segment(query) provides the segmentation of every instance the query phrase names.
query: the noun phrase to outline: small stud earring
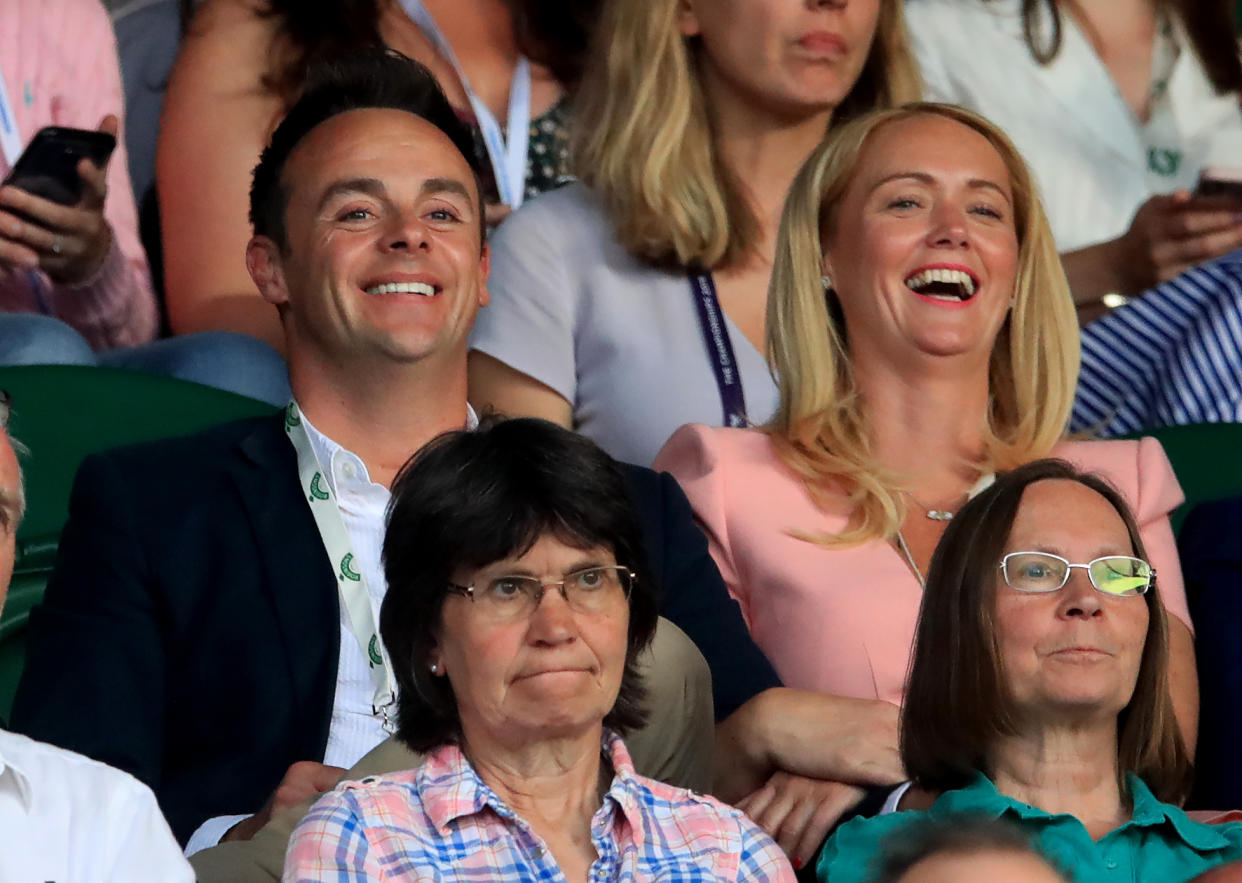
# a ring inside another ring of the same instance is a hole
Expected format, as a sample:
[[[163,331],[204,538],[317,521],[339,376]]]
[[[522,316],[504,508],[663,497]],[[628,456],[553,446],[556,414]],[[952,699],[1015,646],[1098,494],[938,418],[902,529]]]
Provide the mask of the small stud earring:
[[[832,290],[832,281],[830,275],[822,275],[821,278],[821,283],[822,287],[825,292]]]
[[[432,663],[430,666],[430,672],[434,675],[438,674],[439,668],[438,663]]]

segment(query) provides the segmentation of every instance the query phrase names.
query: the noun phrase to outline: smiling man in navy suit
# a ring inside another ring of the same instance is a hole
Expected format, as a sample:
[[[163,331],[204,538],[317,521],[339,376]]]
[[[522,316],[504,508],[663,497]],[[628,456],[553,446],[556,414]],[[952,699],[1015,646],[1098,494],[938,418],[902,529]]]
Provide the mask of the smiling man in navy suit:
[[[277,128],[254,174],[247,265],[260,292],[282,315],[294,399],[283,414],[230,424],[199,434],[95,455],[79,470],[56,570],[42,606],[32,614],[27,667],[13,711],[16,728],[128,770],[152,786],[178,838],[191,853],[224,840],[249,839],[274,814],[334,785],[341,773],[387,737],[393,692],[388,659],[373,627],[385,587],[380,559],[389,482],[406,459],[434,436],[474,422],[466,402],[466,339],[476,312],[487,303],[488,254],[471,138],[426,70],[400,56],[376,50],[325,69]],[[629,473],[646,526],[654,571],[676,589],[664,607],[720,664],[725,713],[776,680],[728,597],[672,478],[632,467]],[[654,648],[651,738],[631,742],[641,772],[703,787],[712,728],[706,666],[684,634],[664,623]]]

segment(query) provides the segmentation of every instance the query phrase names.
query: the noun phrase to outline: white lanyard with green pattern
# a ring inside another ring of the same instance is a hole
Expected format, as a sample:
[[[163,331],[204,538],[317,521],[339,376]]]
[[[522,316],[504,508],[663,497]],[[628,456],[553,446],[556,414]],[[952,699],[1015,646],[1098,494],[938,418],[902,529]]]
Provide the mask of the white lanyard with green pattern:
[[[317,457],[296,402],[291,401],[285,410],[285,429],[296,452],[301,486],[329,557],[336,567],[336,574],[341,601],[345,608],[351,632],[368,663],[374,690],[372,705],[372,714],[382,718],[384,729],[390,733],[395,732],[395,711],[396,689],[391,663],[380,639],[365,578],[352,567],[355,558],[345,525],[326,480],[325,472]]]

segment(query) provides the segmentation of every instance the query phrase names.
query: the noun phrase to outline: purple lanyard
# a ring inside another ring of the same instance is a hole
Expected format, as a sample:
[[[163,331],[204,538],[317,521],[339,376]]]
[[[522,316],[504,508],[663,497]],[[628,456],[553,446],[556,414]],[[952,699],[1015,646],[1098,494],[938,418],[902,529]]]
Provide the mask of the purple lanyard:
[[[721,399],[724,427],[745,427],[749,425],[747,416],[741,377],[729,335],[719,303],[711,273],[690,273],[690,285],[694,297],[697,315]]]

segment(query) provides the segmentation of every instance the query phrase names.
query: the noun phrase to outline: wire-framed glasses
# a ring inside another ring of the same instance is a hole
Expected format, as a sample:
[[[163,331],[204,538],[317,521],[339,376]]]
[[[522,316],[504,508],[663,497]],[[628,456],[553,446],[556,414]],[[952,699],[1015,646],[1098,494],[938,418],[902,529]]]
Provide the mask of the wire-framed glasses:
[[[1104,556],[1083,564],[1075,564],[1057,555],[1044,552],[1011,552],[1001,559],[1000,567],[1006,583],[1015,590],[1032,593],[1056,592],[1065,585],[1073,568],[1085,569],[1094,588],[1103,593],[1115,596],[1128,596],[1141,595],[1148,591],[1157,572],[1144,560],[1128,556]]]
[[[498,621],[514,620],[531,616],[541,603],[544,594],[549,587],[557,588],[570,608],[579,613],[595,613],[607,610],[628,597],[636,578],[628,568],[619,565],[585,567],[568,573],[559,581],[528,575],[503,575],[467,586],[450,583],[449,589],[470,599],[481,614]]]

